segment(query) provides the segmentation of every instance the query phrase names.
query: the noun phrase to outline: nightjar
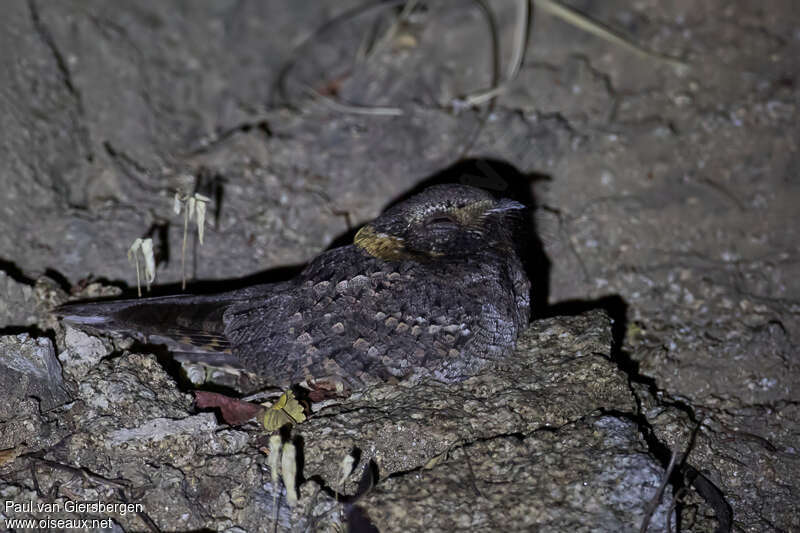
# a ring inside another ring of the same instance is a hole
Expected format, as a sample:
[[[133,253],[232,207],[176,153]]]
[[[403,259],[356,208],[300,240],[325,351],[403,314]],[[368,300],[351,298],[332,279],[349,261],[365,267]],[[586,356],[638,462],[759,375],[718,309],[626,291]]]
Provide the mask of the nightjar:
[[[519,332],[529,323],[529,282],[519,256],[518,231],[525,206],[509,199],[497,199],[483,190],[456,184],[433,186],[394,206],[356,233],[353,244],[323,252],[292,280],[209,295],[180,295],[138,299],[65,304],[56,311],[67,323],[83,329],[121,333],[151,344],[164,344],[178,359],[241,369],[257,378],[258,384],[285,388],[304,381],[309,386],[337,387],[349,392],[377,382],[428,376],[444,382],[457,382],[473,375],[489,363],[511,355]]]

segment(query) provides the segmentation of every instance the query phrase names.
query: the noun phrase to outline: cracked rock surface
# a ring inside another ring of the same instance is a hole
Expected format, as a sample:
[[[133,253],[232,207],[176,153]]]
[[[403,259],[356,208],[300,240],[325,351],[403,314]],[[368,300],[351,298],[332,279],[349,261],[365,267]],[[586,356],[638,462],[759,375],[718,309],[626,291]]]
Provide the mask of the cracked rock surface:
[[[223,529],[236,526],[250,531],[271,531],[276,496],[280,530],[333,529],[350,511],[366,516],[382,531],[449,529],[451,523],[466,529],[489,529],[504,523],[521,532],[531,527],[627,529],[637,528],[665,474],[663,464],[650,452],[634,419],[637,407],[626,377],[610,359],[611,339],[608,317],[599,311],[579,316],[542,320],[525,332],[515,356],[454,387],[428,381],[412,386],[386,384],[370,389],[337,405],[322,408],[293,430],[291,437],[301,452],[299,503],[289,508],[281,486],[273,487],[261,431],[254,426],[234,428],[219,424],[214,414],[195,412],[190,395],[180,391],[152,354],[112,352],[84,375],[68,379],[75,389],[66,403],[42,410],[38,434],[17,437],[5,446],[17,449],[18,458],[2,465],[0,492],[10,500],[66,503],[70,500],[142,503],[139,513],[93,513],[90,518],[110,518],[123,529]],[[365,469],[376,468],[377,484],[353,504],[338,503],[329,491],[336,490],[343,503],[353,499]],[[667,497],[652,516],[652,531],[666,531],[670,502]],[[340,461],[358,449],[354,473],[341,484]],[[42,519],[46,513],[5,512],[5,517]],[[29,338],[2,337],[5,344],[24,347]],[[80,516],[61,512],[49,518],[76,519]]]
[[[462,447],[450,454],[446,463],[431,469],[390,479],[367,497],[362,505],[367,515],[380,530],[421,530],[490,531],[500,529],[527,531],[538,528],[563,531],[632,530],[642,521],[645,510],[641,503],[650,499],[664,474],[663,469],[655,464],[638,439],[636,426],[629,422],[615,417],[587,417],[558,428],[518,435],[493,437]],[[652,518],[651,531],[666,531],[668,505],[661,505]]]
[[[798,531],[800,406],[800,261],[797,207],[800,202],[800,14],[794,1],[562,0],[637,45],[684,61],[686,69],[647,59],[535,7],[523,66],[493,105],[465,106],[463,98],[492,86],[492,71],[507,73],[514,41],[515,2],[487,1],[497,27],[499,64],[493,65],[489,23],[477,4],[454,0],[423,2],[390,32],[398,12],[353,1],[131,2],[10,0],[0,22],[0,319],[2,384],[10,402],[3,412],[0,454],[18,469],[21,450],[48,450],[95,464],[64,440],[82,416],[121,431],[163,431],[148,446],[170,448],[211,422],[163,423],[195,416],[187,396],[153,392],[131,367],[104,386],[97,380],[132,357],[107,354],[112,345],[72,334],[67,341],[48,310],[69,297],[133,287],[137,278],[125,255],[136,237],[154,237],[159,285],[180,281],[183,220],[171,212],[175,190],[200,191],[212,198],[203,247],[190,235],[186,269],[190,279],[211,280],[282,274],[272,269],[302,264],[410,190],[464,157],[480,162],[450,178],[509,192],[521,188],[536,198],[535,219],[551,268],[534,281],[549,317],[603,307],[614,321],[613,366],[586,352],[573,363],[618,370],[632,384],[616,390],[603,370],[589,391],[611,403],[598,412],[531,413],[529,405],[581,393],[556,364],[532,380],[543,388],[477,389],[449,416],[420,398],[403,397],[402,385],[352,399],[352,420],[370,420],[381,431],[361,453],[402,472],[403,455],[392,452],[391,424],[402,418],[399,433],[410,435],[434,419],[443,439],[420,441],[407,458],[441,457],[434,468],[413,474],[442,481],[459,462],[471,464],[478,492],[487,497],[488,469],[551,447],[537,424],[571,433],[589,447],[588,428],[628,412],[662,468],[674,452],[721,491],[732,512],[734,532]],[[174,529],[194,529],[199,523],[256,530],[263,522],[238,522],[236,512],[257,509],[271,517],[272,493],[250,469],[240,477],[244,489],[215,508],[195,513],[194,504],[227,479],[215,472],[192,486],[184,476],[196,466],[184,457],[161,471],[138,475],[183,487]],[[337,480],[340,455],[357,444],[360,428],[332,414],[338,437],[313,441],[338,457],[328,461],[306,456],[307,474]],[[675,475],[665,496],[678,496],[681,530],[708,530],[715,514],[691,489],[683,490]],[[138,389],[143,397],[125,404],[142,418],[124,419],[87,399],[68,408],[63,393],[106,396],[113,384],[124,395]],[[395,520],[373,500],[389,488],[410,496],[411,476],[391,477],[355,505],[375,521]],[[252,448],[206,436],[193,449],[202,462],[217,448],[267,464]],[[76,472],[50,466],[55,498],[67,498]],[[612,461],[617,448],[596,444],[610,476],[629,472]],[[39,497],[15,481],[3,489],[8,499]],[[531,524],[571,529],[543,510]],[[500,520],[476,502],[474,520],[490,525]],[[135,531],[149,526],[130,513],[117,523]],[[281,506],[282,527],[306,523]],[[618,447],[631,451],[642,445],[634,430]],[[484,440],[498,425],[513,427],[503,439]],[[105,499],[124,489],[95,480]],[[409,521],[430,508],[425,494]],[[650,527],[664,527],[664,510],[659,510]],[[570,448],[576,466],[583,464],[579,448]],[[519,469],[521,478],[538,472],[529,465]],[[63,365],[60,384],[50,363]],[[107,461],[98,475],[116,475]],[[160,521],[167,511],[147,508]],[[564,501],[565,518],[576,500]]]

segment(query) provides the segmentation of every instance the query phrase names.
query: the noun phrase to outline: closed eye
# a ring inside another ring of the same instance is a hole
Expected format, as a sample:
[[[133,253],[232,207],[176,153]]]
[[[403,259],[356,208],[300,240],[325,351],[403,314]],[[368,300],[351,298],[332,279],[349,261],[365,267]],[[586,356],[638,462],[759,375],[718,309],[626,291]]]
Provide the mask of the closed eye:
[[[450,217],[445,215],[437,215],[425,221],[428,224],[443,224],[456,223],[456,221]]]

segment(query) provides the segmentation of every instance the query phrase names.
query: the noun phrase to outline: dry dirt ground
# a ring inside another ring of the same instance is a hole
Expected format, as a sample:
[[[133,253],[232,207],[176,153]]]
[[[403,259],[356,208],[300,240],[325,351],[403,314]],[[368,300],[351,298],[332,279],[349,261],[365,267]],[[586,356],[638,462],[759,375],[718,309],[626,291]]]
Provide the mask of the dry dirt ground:
[[[98,475],[107,485],[122,474],[87,451],[138,438],[110,427],[102,445],[89,439],[93,430],[85,420],[110,420],[107,406],[64,407],[136,390],[155,403],[140,414],[153,420],[187,420],[180,430],[214,436],[194,444],[207,457],[245,455],[247,460],[203,475],[237,472],[243,486],[253,488],[268,515],[260,522],[225,509],[248,509],[255,493],[229,487],[227,502],[204,512],[186,502],[183,524],[153,503],[140,523],[117,518],[115,528],[269,528],[271,490],[253,468],[265,463],[250,433],[227,429],[210,415],[193,413],[183,392],[142,388],[144,376],[175,388],[143,355],[113,359],[132,377],[117,393],[104,389],[98,376],[113,376],[102,342],[68,337],[46,313],[47,306],[93,282],[136,287],[136,272],[127,260],[127,248],[138,237],[153,236],[158,261],[157,282],[169,290],[180,280],[183,218],[172,213],[176,190],[211,197],[206,235],[202,247],[192,234],[186,251],[190,279],[251,281],[283,278],[331,244],[344,242],[356,228],[413,188],[439,180],[480,184],[533,204],[541,252],[533,258],[538,316],[554,320],[531,332],[607,328],[607,341],[596,341],[604,376],[622,376],[615,393],[592,395],[594,402],[569,416],[536,413],[534,425],[511,416],[513,429],[478,430],[436,442],[425,454],[387,464],[392,475],[349,510],[362,509],[382,531],[403,527],[447,528],[440,520],[444,512],[463,530],[522,524],[527,528],[636,529],[673,453],[679,464],[672,473],[650,531],[727,529],[726,508],[734,531],[800,531],[800,11],[794,1],[570,0],[568,4],[642,48],[680,60],[681,66],[599,37],[534,4],[523,65],[494,101],[472,104],[468,98],[503,80],[514,62],[519,2],[419,2],[402,13],[403,2],[4,2],[0,34],[0,330],[8,398],[0,419],[0,491],[4,501],[69,497],[70,490]],[[541,482],[542,494],[510,491],[521,513],[492,517],[494,486],[519,474],[521,484]],[[127,480],[172,499],[165,486],[191,485],[185,468],[160,455],[163,475]],[[485,483],[463,497],[476,499],[470,509],[459,509],[453,491],[440,489],[453,472],[471,472]],[[581,479],[601,479],[624,492],[557,492]],[[280,506],[280,527],[318,527],[308,515]],[[49,362],[41,383],[28,376],[11,354]],[[54,354],[93,347],[65,365],[64,385]],[[526,465],[549,464],[546,474],[508,465],[517,456],[533,457]],[[309,445],[330,429],[307,429]],[[62,475],[46,489],[36,476]],[[145,497],[116,487],[132,502]],[[580,468],[613,464],[590,475]],[[138,357],[148,370],[127,368]],[[368,520],[351,512],[351,526]],[[127,428],[143,421],[118,419]]]

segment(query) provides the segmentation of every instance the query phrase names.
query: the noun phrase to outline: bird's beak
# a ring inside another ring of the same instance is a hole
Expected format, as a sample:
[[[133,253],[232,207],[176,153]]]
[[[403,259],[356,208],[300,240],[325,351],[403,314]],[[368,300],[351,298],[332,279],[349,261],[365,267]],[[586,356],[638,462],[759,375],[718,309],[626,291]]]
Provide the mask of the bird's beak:
[[[496,206],[488,211],[487,210],[487,214],[504,213],[511,211],[518,210],[524,210],[528,208],[522,203],[506,198],[502,198],[504,199],[499,200]]]

